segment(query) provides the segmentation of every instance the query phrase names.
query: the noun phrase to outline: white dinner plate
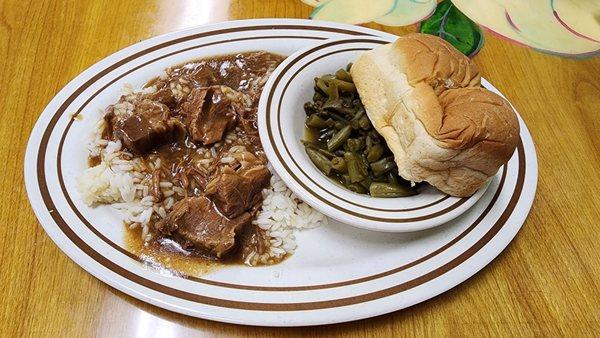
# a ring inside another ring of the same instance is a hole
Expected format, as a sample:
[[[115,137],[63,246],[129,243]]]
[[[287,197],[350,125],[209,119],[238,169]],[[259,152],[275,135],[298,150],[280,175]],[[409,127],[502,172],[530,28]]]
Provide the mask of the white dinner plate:
[[[332,74],[357,59],[360,53],[394,41],[396,37],[355,36],[350,38],[330,39],[301,50],[290,56],[280,64],[265,85],[259,105],[258,123],[260,135],[266,155],[280,177],[295,194],[324,214],[337,220],[364,229],[388,232],[407,232],[428,229],[445,223],[457,217],[471,207],[482,197],[489,185],[489,181],[469,198],[460,198],[447,195],[429,185],[420,186],[418,195],[398,198],[377,198],[353,192],[336,183],[321,173],[307,156],[301,140],[304,136],[306,115],[303,110],[304,103],[310,101],[314,93],[314,78],[328,74]],[[500,170],[496,176],[502,175]]]
[[[442,226],[419,232],[400,234],[381,233],[358,229],[333,221],[327,226],[297,233],[298,247],[294,255],[280,264],[266,267],[227,266],[201,276],[176,276],[160,273],[152,267],[142,264],[124,245],[124,227],[113,208],[106,206],[88,208],[75,190],[75,180],[87,167],[87,150],[83,141],[101,115],[101,110],[118,99],[122,86],[127,83],[138,87],[168,67],[194,58],[259,49],[288,55],[327,39],[369,34],[390,39],[391,35],[361,27],[304,20],[266,20],[225,22],[173,33],[149,39],[117,52],[84,71],[57,94],[42,113],[30,136],[24,165],[27,190],[32,207],[44,229],[61,250],[87,271],[108,284],[136,298],[163,308],[193,316],[220,321],[253,325],[290,326],[336,323],[374,316],[404,308],[438,295],[464,281],[486,265],[504,249],[522,226],[533,201],[537,179],[537,164],[534,146],[526,126],[521,119],[521,139],[513,157],[493,180],[479,201],[465,213]],[[77,112],[82,118],[72,119]]]

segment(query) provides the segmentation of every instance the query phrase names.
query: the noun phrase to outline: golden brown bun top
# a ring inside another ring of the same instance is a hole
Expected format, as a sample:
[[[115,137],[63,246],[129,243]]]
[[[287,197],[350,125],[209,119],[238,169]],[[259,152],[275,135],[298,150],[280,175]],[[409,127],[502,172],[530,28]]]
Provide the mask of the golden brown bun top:
[[[432,87],[438,95],[446,89],[480,85],[480,76],[477,66],[467,57],[456,49],[446,41],[438,37],[426,34],[416,33],[412,33],[396,40],[392,46],[392,53],[396,53],[399,57],[395,58],[394,62],[399,62],[398,66],[405,71],[409,84],[413,86],[420,82],[424,82]]]
[[[430,129],[435,130],[436,138],[450,147],[456,149],[463,149],[472,147],[478,143],[483,142],[489,143],[490,147],[495,148],[498,156],[502,159],[508,160],[515,148],[519,137],[519,127],[517,118],[510,105],[507,101],[498,95],[484,88],[478,87],[469,87],[445,91],[439,97],[440,103],[443,108],[443,115],[429,124]]]
[[[409,84],[414,87],[414,91],[406,96],[406,102],[413,110],[416,116],[423,124],[427,132],[438,141],[440,146],[453,149],[464,149],[469,148],[480,142],[488,142],[487,150],[497,156],[499,161],[504,162],[508,160],[515,148],[519,133],[518,121],[509,103],[496,94],[480,86],[480,76],[476,65],[468,58],[444,40],[435,36],[417,33],[413,33],[398,39],[392,45],[391,55],[396,56],[391,59],[399,62],[398,66],[403,66]]]

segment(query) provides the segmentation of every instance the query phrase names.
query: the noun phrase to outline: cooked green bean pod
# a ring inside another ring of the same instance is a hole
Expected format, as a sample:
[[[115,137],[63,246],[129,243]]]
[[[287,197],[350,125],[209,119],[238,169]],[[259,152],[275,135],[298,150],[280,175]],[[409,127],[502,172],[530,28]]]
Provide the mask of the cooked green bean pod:
[[[329,151],[333,151],[340,147],[347,141],[350,136],[352,131],[352,127],[349,125],[347,125],[344,127],[332,136],[331,138],[327,143],[327,150]]]
[[[312,114],[307,118],[306,123],[307,126],[313,128],[319,128],[319,129],[328,127],[328,122],[316,114]]]
[[[380,159],[383,155],[385,151],[384,147],[380,144],[376,144],[371,146],[367,153],[367,159],[369,163],[372,163]],[[367,146],[371,137],[367,137]]]
[[[328,176],[331,172],[332,168],[332,164],[331,162],[327,157],[316,150],[311,148],[306,148],[306,151],[308,155],[311,160],[315,165],[320,170]]]
[[[335,77],[338,79],[348,82],[352,83],[352,78],[350,74],[344,69],[340,69],[335,73]]]
[[[344,92],[355,93],[356,89],[355,85],[351,82],[344,81],[339,79],[333,79],[335,80],[331,80],[331,83],[337,86],[338,89]]]
[[[347,166],[345,161],[343,157],[335,157],[331,160],[332,166],[332,168],[339,173],[347,173]]]
[[[329,88],[326,82],[321,78],[315,78],[315,86],[322,92],[327,95],[329,94]]]
[[[340,122],[344,124],[345,125],[349,123],[349,121],[342,116],[336,113],[329,111],[327,114],[334,120],[338,122]]]
[[[363,138],[349,138],[347,141],[347,147],[349,151],[354,152],[358,152],[364,149],[365,145],[365,142]]]
[[[366,131],[372,129],[372,125],[368,117],[369,116],[364,115],[359,119],[358,124],[360,127],[362,129]]]
[[[333,153],[328,151],[309,141],[302,141],[302,142],[306,149],[310,148],[316,151],[317,151],[328,158],[328,159],[332,159],[337,156]]]
[[[319,109],[315,103],[311,102],[306,102],[304,105],[304,109],[307,115],[309,116],[319,113]]]
[[[355,183],[351,183],[346,186],[348,189],[352,191],[360,194],[364,194],[368,193],[368,189],[367,189],[360,184]]]
[[[363,165],[358,155],[354,153],[350,152],[346,152],[344,155],[344,159],[346,162],[346,164],[351,183],[356,183],[362,181],[367,177],[368,173],[366,169]]]
[[[371,178],[369,177],[368,177],[358,183],[367,190],[369,190],[372,183],[373,182]]]
[[[396,174],[392,172],[389,172],[388,175],[388,180],[387,178],[388,183],[396,185],[399,184],[399,179],[398,181],[399,176]]]
[[[374,182],[370,184],[369,191],[371,196],[376,197],[383,197],[387,198],[396,197],[401,197],[414,195],[418,192],[408,187],[397,184],[393,184],[381,182]]]
[[[385,174],[393,169],[395,169],[396,165],[392,157],[386,157],[374,162],[370,164],[371,169],[372,169],[375,176],[381,176]]]

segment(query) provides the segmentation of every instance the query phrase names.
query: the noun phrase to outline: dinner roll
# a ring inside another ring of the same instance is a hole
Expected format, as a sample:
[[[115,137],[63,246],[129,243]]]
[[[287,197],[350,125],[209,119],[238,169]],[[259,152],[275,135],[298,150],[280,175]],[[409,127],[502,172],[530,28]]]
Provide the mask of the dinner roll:
[[[352,66],[351,74],[368,115],[377,131],[383,136],[394,155],[400,176],[413,182],[425,181],[449,195],[464,197],[471,195],[479,188],[509,160],[515,150],[519,137],[519,124],[515,113],[508,102],[496,94],[480,86],[480,76],[476,65],[447,42],[435,36],[415,33],[400,38],[391,44],[383,45],[361,55]]]

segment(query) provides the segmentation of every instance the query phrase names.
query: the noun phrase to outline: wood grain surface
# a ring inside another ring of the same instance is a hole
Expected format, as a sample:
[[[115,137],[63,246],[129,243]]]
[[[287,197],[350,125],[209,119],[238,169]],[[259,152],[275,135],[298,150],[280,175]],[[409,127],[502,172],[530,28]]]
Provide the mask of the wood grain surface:
[[[438,336],[489,335],[600,336],[600,110],[600,58],[581,60],[565,59],[537,53],[487,34],[485,46],[475,58],[483,74],[509,98],[525,119],[537,146],[539,165],[538,190],[531,214],[517,237],[501,255],[474,277],[442,295],[408,309],[375,318],[345,324],[309,328],[275,329],[228,325],[179,315],[148,305],[103,284],[67,258],[42,230],[29,205],[24,186],[23,163],[27,139],[36,120],[47,103],[66,83],[86,68],[109,54],[138,41],[163,33],[210,22],[232,19],[274,17],[307,17],[312,9],[297,0],[278,1],[272,0],[209,1],[205,0],[112,0],[94,1],[2,0],[0,4],[0,174],[2,178],[0,189],[0,336],[119,336],[164,337],[183,335],[222,335],[270,337],[303,334],[314,336],[344,335],[381,337],[385,336],[430,335]],[[369,24],[374,28],[398,34],[414,31],[416,27],[392,28]]]

